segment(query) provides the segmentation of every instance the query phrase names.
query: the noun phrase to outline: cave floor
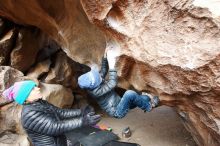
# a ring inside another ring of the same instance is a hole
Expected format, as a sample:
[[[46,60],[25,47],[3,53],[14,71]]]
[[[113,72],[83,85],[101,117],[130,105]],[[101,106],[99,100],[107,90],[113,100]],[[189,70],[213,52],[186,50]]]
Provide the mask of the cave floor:
[[[103,124],[112,128],[114,133],[115,133],[120,137],[122,141],[128,142],[132,142],[140,144],[142,146],[196,146],[196,145],[189,132],[188,133],[182,124],[181,121],[176,112],[172,109],[168,107],[164,106],[160,107],[158,107],[158,108],[149,113],[145,113],[142,111],[138,109],[131,110],[127,116],[125,118],[121,119],[117,119],[111,118],[106,115],[102,115],[104,116],[99,124]],[[121,131],[128,126],[129,126],[132,132],[132,136],[129,138],[122,138],[122,137]]]

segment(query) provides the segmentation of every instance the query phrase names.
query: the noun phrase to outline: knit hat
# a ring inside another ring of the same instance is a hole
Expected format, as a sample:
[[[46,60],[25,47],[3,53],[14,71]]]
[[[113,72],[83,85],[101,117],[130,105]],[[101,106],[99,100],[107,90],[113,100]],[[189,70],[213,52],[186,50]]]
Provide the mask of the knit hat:
[[[36,85],[37,84],[33,81],[29,80],[27,81],[23,81],[17,82],[16,81],[14,85],[7,89],[3,92],[3,96],[8,100],[10,101],[14,101],[18,103],[19,104],[23,104],[28,97],[32,90]]]
[[[78,78],[78,83],[80,87],[80,88],[85,89],[94,89],[99,86],[101,82],[102,82],[101,77],[99,73],[96,69],[90,69],[92,70],[82,75]]]

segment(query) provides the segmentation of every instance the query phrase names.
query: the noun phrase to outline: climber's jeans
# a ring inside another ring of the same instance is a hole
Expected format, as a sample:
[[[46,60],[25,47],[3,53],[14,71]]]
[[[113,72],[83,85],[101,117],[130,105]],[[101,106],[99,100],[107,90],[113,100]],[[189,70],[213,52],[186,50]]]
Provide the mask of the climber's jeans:
[[[127,114],[129,110],[134,108],[138,107],[145,111],[151,111],[152,107],[151,109],[151,104],[149,96],[145,95],[140,95],[134,91],[130,90],[129,90],[125,92],[121,100],[117,106],[114,116],[116,118],[123,118]]]

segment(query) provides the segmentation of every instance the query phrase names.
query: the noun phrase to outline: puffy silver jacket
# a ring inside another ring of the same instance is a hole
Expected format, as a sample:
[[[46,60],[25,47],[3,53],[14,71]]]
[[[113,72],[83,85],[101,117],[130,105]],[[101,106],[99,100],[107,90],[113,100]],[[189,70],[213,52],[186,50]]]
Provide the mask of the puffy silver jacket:
[[[111,116],[114,117],[114,114],[116,110],[116,108],[121,99],[121,98],[114,90],[117,84],[117,71],[115,70],[109,70],[109,79],[107,80],[103,80],[103,81],[99,86],[92,90],[89,90],[88,93],[98,102],[99,106]],[[103,79],[105,79],[106,75],[108,71],[108,63],[106,58],[103,58],[102,60],[102,64],[100,73]]]
[[[24,105],[22,111],[21,120],[23,128],[25,129],[34,146],[65,146],[67,145],[67,141],[65,136],[64,133],[68,132],[74,129],[82,126],[81,110],[79,109],[61,109],[57,107],[56,107],[44,100],[40,100],[33,103]]]

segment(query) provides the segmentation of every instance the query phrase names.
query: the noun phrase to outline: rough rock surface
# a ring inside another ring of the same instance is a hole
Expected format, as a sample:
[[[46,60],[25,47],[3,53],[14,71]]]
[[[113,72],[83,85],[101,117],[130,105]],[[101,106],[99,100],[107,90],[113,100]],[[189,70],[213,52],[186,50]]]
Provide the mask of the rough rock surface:
[[[19,70],[23,72],[27,71],[35,62],[36,57],[38,52],[43,46],[45,37],[42,33],[42,32],[35,28],[36,29],[26,28],[22,28],[18,30],[18,36],[16,40],[16,44],[11,53],[10,60],[10,66]]]
[[[46,73],[48,73],[50,69],[51,61],[52,60],[48,59],[43,61],[38,63],[28,71],[27,76],[33,78],[39,79],[40,77]]]
[[[15,38],[17,35],[17,30],[16,32],[13,28],[12,30],[8,31],[4,36],[0,37],[1,38],[0,41],[0,65],[4,65],[8,64],[8,62],[10,59],[10,55],[11,51],[13,48],[15,42]]]
[[[56,84],[51,84],[41,83],[40,85],[41,91],[43,95],[44,99],[56,106],[59,107],[66,108],[70,108],[72,106],[74,99],[74,97],[72,93],[72,90],[64,87],[62,85]]]
[[[69,0],[58,1],[48,0],[46,4],[44,1],[33,1],[27,4],[22,0],[2,0],[0,3],[0,15],[20,24],[36,26],[56,40],[67,54],[74,60],[84,64],[99,63],[108,39],[114,39],[121,45],[122,53],[118,62],[119,87],[134,89],[141,91],[149,91],[155,94],[160,94],[161,99],[163,104],[175,107],[182,118],[185,125],[192,134],[198,145],[215,146],[220,145],[220,100],[219,96],[220,92],[220,30],[220,16],[219,9],[220,5],[218,1],[210,0],[148,0],[141,1],[129,0],[111,0],[103,1],[83,0],[67,1]],[[89,19],[93,24],[89,23]]]
[[[67,53],[70,57],[77,61],[83,62],[84,59],[88,62],[98,62],[101,57],[104,51],[105,43],[105,37],[100,30],[90,23],[81,5],[79,0],[70,1],[68,0],[61,1],[47,0],[47,3],[45,5],[45,1],[39,0],[28,3],[22,0],[19,0],[15,2],[12,0],[0,0],[0,15],[9,19],[18,24],[35,26],[39,28],[46,33],[55,39],[62,47]],[[92,50],[92,53],[87,50]],[[99,51],[101,47],[101,52]]]
[[[28,140],[26,135],[19,135],[8,132],[7,131],[4,136],[0,138],[0,145],[3,146],[30,146],[30,142]]]
[[[15,69],[8,66],[0,66],[0,82],[1,80],[0,87],[0,93],[2,93],[5,89],[9,88],[12,84],[13,86],[13,83],[17,81],[21,81],[24,75],[23,74],[23,73]],[[3,94],[0,94],[0,96],[1,95]]]
[[[78,89],[77,80],[79,76],[80,75],[90,70],[89,69],[89,68],[84,65],[78,63],[70,59],[64,52],[60,51],[53,57],[53,64],[45,78],[46,79],[41,79],[46,83],[55,84],[61,84],[66,87],[74,89]]]
[[[2,94],[1,95],[0,105],[1,103],[0,110],[0,137],[1,141],[0,143],[1,145],[5,145],[8,143],[13,144],[10,142],[14,142],[16,141],[16,144],[20,143],[18,139],[18,141],[15,140],[8,140],[7,142],[7,139],[11,139],[10,135],[6,134],[7,133],[9,132],[19,134],[23,134],[24,132],[21,126],[20,119],[21,110],[21,106],[19,106],[13,103],[7,103],[9,102],[3,99]],[[1,80],[0,87],[0,93],[2,93],[4,90],[11,86],[14,82],[23,80],[24,78],[24,77],[23,73],[17,70],[7,66],[0,66],[0,82]]]

